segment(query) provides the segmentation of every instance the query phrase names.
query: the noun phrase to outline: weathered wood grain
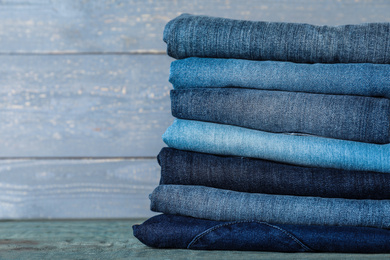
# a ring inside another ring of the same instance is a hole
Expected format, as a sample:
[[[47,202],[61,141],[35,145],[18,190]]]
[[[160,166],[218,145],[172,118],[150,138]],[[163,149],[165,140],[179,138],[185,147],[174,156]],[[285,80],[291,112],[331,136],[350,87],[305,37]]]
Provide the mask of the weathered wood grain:
[[[129,218],[146,217],[157,214],[149,210],[149,201],[148,196],[158,184],[160,175],[160,169],[156,159],[143,159],[123,160],[118,159],[114,160],[0,160],[0,219],[25,219],[92,218]]]
[[[148,1],[140,0],[123,1],[119,0],[96,1],[90,0],[83,1],[75,0],[9,0],[0,2],[0,53],[61,53],[96,52],[101,53],[114,52],[137,53],[141,52],[163,53],[165,49],[165,45],[162,41],[163,26],[171,19],[182,13],[201,14],[240,19],[298,22],[333,25],[368,22],[390,22],[390,1],[384,0],[319,0],[315,1],[307,0],[249,0],[244,2],[240,0],[219,0],[215,1],[203,0],[188,1],[184,0],[152,0]]]
[[[156,55],[37,55],[19,56],[5,55],[0,57],[0,157],[108,157],[155,156],[164,145],[160,137],[173,120],[170,114],[169,92],[172,87],[168,81],[169,66],[172,59],[166,56]]]

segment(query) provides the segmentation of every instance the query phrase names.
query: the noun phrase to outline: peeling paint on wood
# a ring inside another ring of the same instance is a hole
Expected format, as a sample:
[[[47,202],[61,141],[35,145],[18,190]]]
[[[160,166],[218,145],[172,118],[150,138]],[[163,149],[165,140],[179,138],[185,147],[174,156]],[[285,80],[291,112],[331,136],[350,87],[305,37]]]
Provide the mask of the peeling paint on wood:
[[[239,0],[218,0],[214,1],[202,0],[191,1],[183,0],[170,1],[166,0],[152,0],[148,1],[138,0],[125,1],[117,0],[108,1],[50,0],[31,0],[27,1],[0,1],[0,53],[63,53],[92,52],[155,52],[159,53],[165,51],[165,45],[162,41],[163,26],[171,19],[182,13],[201,14],[239,19],[298,22],[333,25],[368,22],[390,22],[390,2],[386,0],[371,1],[367,0],[319,0],[315,1],[305,0],[250,0],[243,2]]]
[[[123,160],[6,160],[0,162],[0,219],[47,219],[70,218],[129,218],[146,217],[156,214],[149,210],[149,201],[148,196],[158,184],[160,167],[155,159],[145,159]]]

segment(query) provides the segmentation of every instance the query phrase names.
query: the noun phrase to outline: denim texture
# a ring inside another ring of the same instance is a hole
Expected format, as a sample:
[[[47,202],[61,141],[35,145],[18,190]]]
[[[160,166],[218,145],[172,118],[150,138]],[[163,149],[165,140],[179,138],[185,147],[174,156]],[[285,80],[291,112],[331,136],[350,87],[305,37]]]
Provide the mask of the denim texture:
[[[178,150],[170,148],[163,148],[157,158],[161,168],[161,175],[160,184],[193,185],[205,186],[242,192],[305,196],[358,199],[390,199],[390,174],[360,171],[352,171],[324,168],[302,167],[262,160],[242,157],[220,156],[194,152]]]
[[[191,57],[229,58],[260,60],[290,61],[300,63],[379,63],[386,64],[390,63],[390,23],[374,23],[354,25],[332,26],[319,26],[307,24],[272,22],[235,20],[223,18],[183,14],[167,23],[163,35],[163,39],[167,44],[167,54],[177,59]]]
[[[257,61],[238,59],[228,59],[200,58],[192,57],[187,59],[172,61],[170,68],[169,80],[175,89],[225,87],[234,87],[285,91],[315,93],[330,94],[340,94],[383,97],[390,98],[390,65],[386,64],[355,63],[353,64],[322,64],[324,63],[311,64],[271,61]]]
[[[163,135],[163,140],[169,147],[184,150],[220,155],[230,155],[262,159],[304,166],[330,168],[350,170],[367,171],[390,173],[390,144],[386,144],[382,145],[311,136],[303,136],[271,133],[234,126],[190,120],[176,119],[173,123],[166,131]]]
[[[390,230],[364,227],[351,227],[294,225],[272,224],[266,222],[250,221],[235,221],[231,222],[213,221],[188,217],[162,214],[152,217],[140,225],[133,225],[134,236],[148,246],[160,248],[173,248],[207,250],[237,250],[291,252],[319,252],[362,253],[390,253]]]
[[[172,115],[177,118],[211,122],[238,126],[270,132],[279,133],[293,133],[306,134],[340,139],[382,144],[390,142],[390,100],[386,98],[366,97],[360,96],[320,94],[233,88],[206,88],[198,89],[170,90]]]
[[[244,221],[253,220],[281,224],[306,225],[351,226],[357,226],[383,228],[390,229],[390,200],[359,200],[335,198],[307,197],[302,196],[272,195],[267,194],[239,192],[202,186],[178,185],[159,185],[152,193],[149,197],[151,201],[151,210],[157,212],[168,214],[187,216],[204,219],[220,221]]]

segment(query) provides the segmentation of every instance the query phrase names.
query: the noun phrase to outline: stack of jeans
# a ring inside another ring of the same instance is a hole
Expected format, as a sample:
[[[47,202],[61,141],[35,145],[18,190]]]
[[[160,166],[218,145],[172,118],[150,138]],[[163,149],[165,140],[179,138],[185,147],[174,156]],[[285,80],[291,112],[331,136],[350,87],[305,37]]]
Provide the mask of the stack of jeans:
[[[170,81],[175,88],[171,92],[172,114],[177,118],[164,134],[162,139],[170,148],[163,148],[157,158],[161,167],[161,183],[150,196],[152,211],[165,213],[134,227],[134,234],[144,243],[152,247],[172,248],[280,251],[285,252],[390,252],[390,23],[377,23],[331,27],[286,23],[243,21],[184,14],[167,23],[163,39],[167,43],[168,54],[177,59],[171,64]]]

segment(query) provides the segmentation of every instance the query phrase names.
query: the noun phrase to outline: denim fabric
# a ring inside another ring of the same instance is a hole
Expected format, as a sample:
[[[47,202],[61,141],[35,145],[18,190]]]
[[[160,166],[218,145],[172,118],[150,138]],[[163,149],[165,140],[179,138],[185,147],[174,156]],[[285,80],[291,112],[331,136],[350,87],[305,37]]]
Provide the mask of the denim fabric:
[[[142,224],[133,226],[133,232],[135,237],[148,246],[160,248],[174,248],[206,250],[238,250],[292,252],[314,252],[367,253],[390,253],[390,230],[364,227],[311,226],[305,225],[293,225],[273,224],[255,221],[239,221],[229,222],[213,221],[188,217],[171,215],[158,215],[149,219]]]
[[[167,53],[174,58],[180,59],[190,57],[236,58],[241,59],[287,61],[309,63],[390,63],[390,23],[375,23],[355,25],[333,26],[318,26],[306,24],[235,20],[223,18],[183,14],[167,23],[163,35],[163,39],[167,44]]]
[[[262,221],[281,224],[314,225],[345,226],[360,226],[382,228],[390,229],[390,200],[359,200],[335,198],[308,197],[300,196],[274,195],[255,193],[238,192],[202,186],[176,185],[159,185],[150,196],[152,211],[168,214],[180,215],[219,221],[244,221],[251,220]]]
[[[376,96],[390,98],[390,66],[387,64],[372,64],[366,63],[360,64],[309,64],[273,61],[256,61],[237,59],[227,59],[199,58],[193,57],[181,60],[177,60],[171,63],[169,80],[175,89],[197,88],[210,87],[235,87],[274,90],[313,93],[358,95],[367,96]]]
[[[390,199],[390,174],[359,171],[351,171],[323,168],[313,168],[296,166],[263,160],[240,157],[228,157],[178,150],[170,148],[163,148],[158,155],[158,161],[161,166],[161,175],[160,184],[198,185],[244,192],[286,195],[309,196],[335,198],[366,199]]]
[[[276,133],[299,133],[348,140],[383,144],[390,142],[390,99],[382,98],[342,95],[333,95],[263,90],[231,88],[206,88],[198,89],[171,90],[171,101],[172,115],[177,118],[212,122],[239,126]]]
[[[320,167],[350,170],[370,171],[390,173],[390,144],[381,145],[327,138],[312,136],[302,136],[271,133],[234,126],[205,122],[179,119],[175,119],[174,123],[169,127],[163,135],[163,140],[168,146],[176,149],[207,153],[219,155],[231,155],[263,159],[304,166]]]

